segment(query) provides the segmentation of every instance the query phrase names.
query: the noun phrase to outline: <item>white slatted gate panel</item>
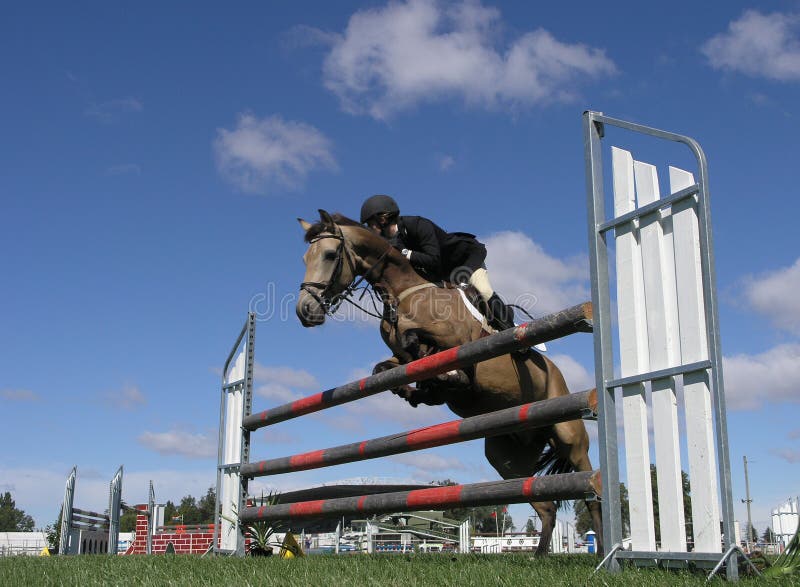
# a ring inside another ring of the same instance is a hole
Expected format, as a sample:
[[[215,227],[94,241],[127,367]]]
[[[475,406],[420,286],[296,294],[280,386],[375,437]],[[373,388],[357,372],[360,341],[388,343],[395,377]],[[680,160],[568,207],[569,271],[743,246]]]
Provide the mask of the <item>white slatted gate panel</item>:
[[[237,550],[239,496],[241,489],[241,479],[238,470],[225,470],[222,475],[222,490],[219,497],[222,515],[220,521],[220,549],[233,551]],[[224,441],[223,456],[224,464],[239,463],[241,458],[242,439],[241,430],[243,419],[244,386],[240,385],[226,393],[225,417],[227,424],[226,429],[228,433]],[[243,345],[241,352],[237,355],[225,379],[225,385],[244,379],[245,375],[246,354],[247,346]]]
[[[696,197],[682,200],[674,206],[655,211],[617,228],[615,236],[620,375],[627,377],[709,359],[702,289]],[[629,496],[632,549],[646,551],[686,551],[687,534],[684,516],[681,471],[681,445],[676,377],[670,376],[651,381],[651,415],[649,419],[645,385],[638,383],[623,386],[622,399],[626,465]],[[721,552],[719,501],[710,390],[707,371],[684,376],[683,397],[695,552]],[[612,147],[614,215],[619,216],[659,200],[660,192],[656,167],[636,161],[628,151]],[[650,476],[651,452],[655,458],[659,498],[660,544],[656,545]],[[692,173],[669,167],[670,189],[673,194],[695,183]],[[651,450],[649,420],[652,425],[653,446]]]

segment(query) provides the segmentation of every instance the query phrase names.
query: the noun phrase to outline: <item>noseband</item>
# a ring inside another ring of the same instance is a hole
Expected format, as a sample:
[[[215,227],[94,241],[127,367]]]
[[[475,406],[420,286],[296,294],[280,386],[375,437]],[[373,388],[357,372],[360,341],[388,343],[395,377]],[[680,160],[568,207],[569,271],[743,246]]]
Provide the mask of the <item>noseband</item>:
[[[340,229],[338,234],[321,234],[310,241],[310,245],[322,239],[332,238],[339,241],[336,251],[336,260],[331,276],[327,282],[303,282],[300,287],[301,291],[306,291],[323,309],[326,315],[333,315],[344,300],[345,301],[358,286],[386,257],[393,247],[389,245],[387,249],[369,269],[357,280],[348,286],[340,293],[332,294],[332,291],[341,275],[345,261],[353,275],[356,275],[355,264],[345,242],[344,236]]]
[[[336,250],[336,258],[334,267],[331,276],[327,282],[305,282],[301,283],[301,290],[305,291],[315,299],[327,314],[332,314],[342,302],[342,293],[332,295],[331,291],[341,275],[345,258],[351,271],[354,271],[354,266],[349,252],[346,247],[343,235],[339,234],[323,234],[314,238],[309,242],[312,244],[324,239],[331,238],[338,240],[339,244]]]

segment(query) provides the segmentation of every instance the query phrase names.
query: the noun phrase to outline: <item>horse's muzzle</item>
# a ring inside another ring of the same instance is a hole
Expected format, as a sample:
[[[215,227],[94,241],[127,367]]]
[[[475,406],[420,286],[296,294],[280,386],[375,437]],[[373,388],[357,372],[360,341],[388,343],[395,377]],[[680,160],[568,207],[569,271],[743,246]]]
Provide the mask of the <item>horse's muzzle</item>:
[[[306,327],[312,327],[322,325],[325,321],[325,314],[324,310],[316,300],[305,291],[301,291],[296,308],[296,313],[302,325]]]

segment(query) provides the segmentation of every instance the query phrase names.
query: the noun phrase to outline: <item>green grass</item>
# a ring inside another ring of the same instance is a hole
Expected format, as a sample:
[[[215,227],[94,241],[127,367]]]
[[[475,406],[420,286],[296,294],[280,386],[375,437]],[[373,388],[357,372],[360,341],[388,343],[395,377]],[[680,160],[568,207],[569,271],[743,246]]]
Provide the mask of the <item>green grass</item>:
[[[413,554],[409,555],[323,555],[287,560],[276,558],[203,558],[192,556],[128,556],[16,557],[0,558],[0,586],[74,585],[82,587],[92,585],[204,585],[237,586],[260,585],[340,587],[385,586],[412,587],[455,586],[507,586],[511,587],[576,585],[609,586],[705,585],[705,573],[678,572],[650,569],[627,569],[621,574],[600,573],[589,579],[597,560],[589,555],[561,555],[537,560],[528,554],[481,555]],[[741,584],[798,585],[792,582],[743,580]],[[724,581],[716,580],[710,584],[723,585]]]

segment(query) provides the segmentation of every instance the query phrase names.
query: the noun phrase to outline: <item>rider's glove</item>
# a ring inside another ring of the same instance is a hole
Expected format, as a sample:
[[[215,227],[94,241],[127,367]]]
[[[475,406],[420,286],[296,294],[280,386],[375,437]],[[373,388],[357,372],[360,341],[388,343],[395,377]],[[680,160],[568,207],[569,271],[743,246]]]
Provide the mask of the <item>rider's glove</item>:
[[[411,259],[412,251],[409,249],[402,249],[401,254],[405,256],[410,262]]]

